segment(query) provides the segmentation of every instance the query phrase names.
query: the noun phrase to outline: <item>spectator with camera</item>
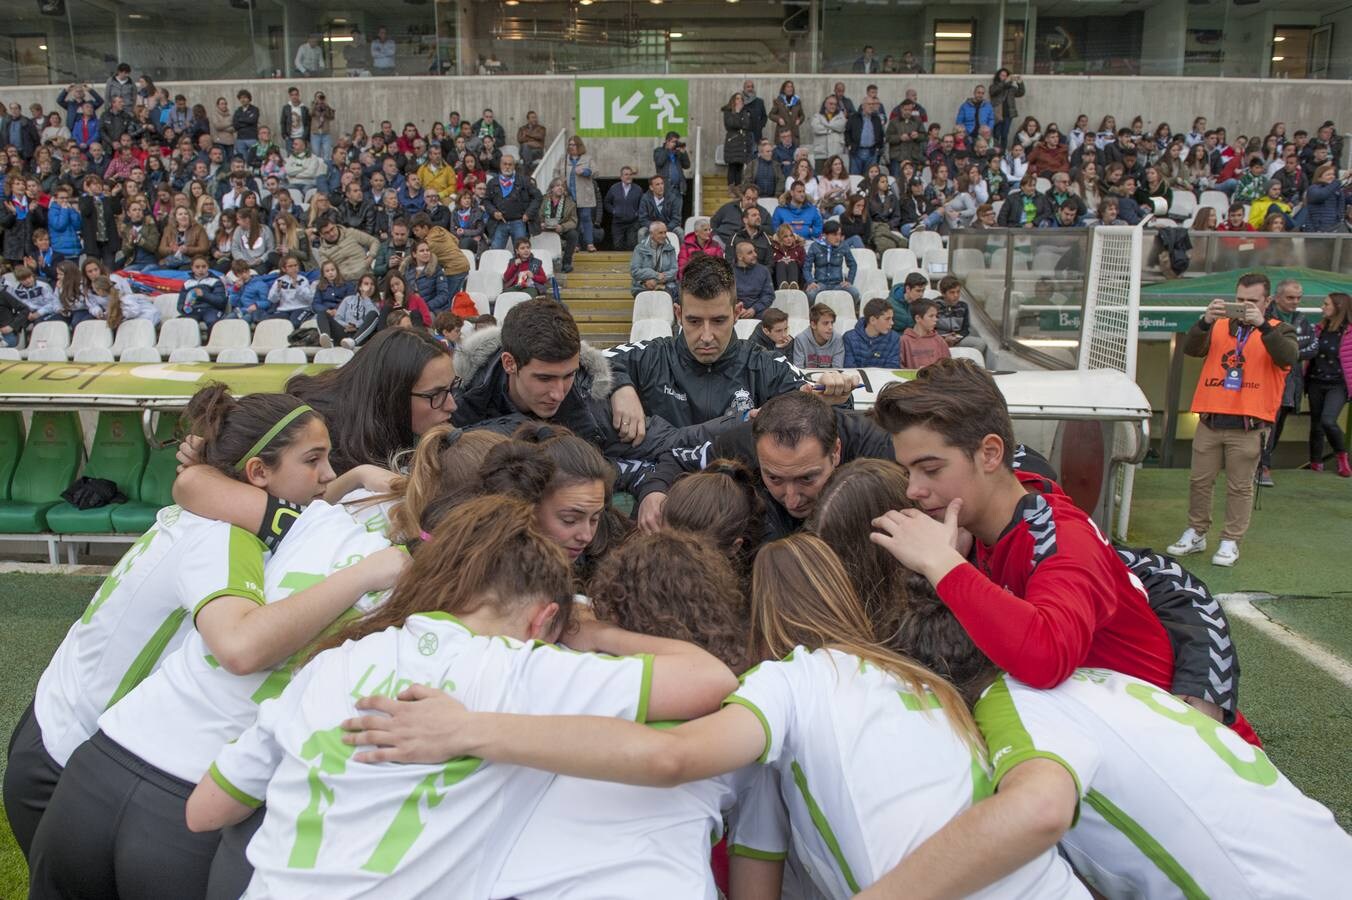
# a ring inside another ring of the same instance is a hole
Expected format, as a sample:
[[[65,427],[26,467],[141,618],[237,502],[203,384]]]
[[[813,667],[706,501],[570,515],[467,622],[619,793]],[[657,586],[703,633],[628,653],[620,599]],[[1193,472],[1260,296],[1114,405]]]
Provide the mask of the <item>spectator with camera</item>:
[[[1252,509],[1254,476],[1260,461],[1265,431],[1276,421],[1289,369],[1299,361],[1299,347],[1294,327],[1268,314],[1270,283],[1265,274],[1251,272],[1239,278],[1234,301],[1213,300],[1185,337],[1184,353],[1205,359],[1191,408],[1199,417],[1192,449],[1188,527],[1168,552],[1176,557],[1205,551],[1211,522],[1212,489],[1218,473],[1226,472],[1226,521],[1212,565],[1231,567],[1239,560],[1239,544],[1248,528]]]

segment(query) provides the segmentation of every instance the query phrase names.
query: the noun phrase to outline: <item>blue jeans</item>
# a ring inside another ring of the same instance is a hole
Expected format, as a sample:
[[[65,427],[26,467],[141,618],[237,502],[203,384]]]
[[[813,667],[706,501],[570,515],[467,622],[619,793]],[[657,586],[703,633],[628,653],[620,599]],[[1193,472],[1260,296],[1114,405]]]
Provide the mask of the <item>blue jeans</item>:
[[[850,175],[864,175],[869,165],[878,161],[879,151],[876,147],[858,149],[850,153]]]
[[[324,134],[312,133],[310,138],[311,152],[318,158],[328,163],[332,153],[333,137],[329,134]]]
[[[932,230],[938,227],[943,221],[943,214],[942,210],[937,210],[927,215],[923,220],[926,228]],[[914,223],[912,224],[905,224],[901,226],[901,231],[904,237],[909,237],[915,227]]]
[[[581,235],[581,245],[584,247],[595,244],[593,231],[594,225],[594,207],[578,207],[579,224]]]
[[[519,219],[513,219],[500,222],[494,232],[491,245],[492,249],[509,249],[509,239],[513,246],[518,239],[529,239],[529,229],[526,223]]]
[[[18,340],[18,331],[12,331],[9,333],[0,333],[0,346],[12,348],[17,346]]]
[[[247,159],[250,150],[259,143],[257,139],[237,139],[234,146],[234,154]]]
[[[995,145],[1003,152],[1007,147],[1008,135],[1010,123],[1008,119],[1003,119],[995,123],[992,133],[992,137]]]
[[[857,235],[852,235],[841,242],[841,247],[847,249],[866,249],[865,245],[861,237]]]

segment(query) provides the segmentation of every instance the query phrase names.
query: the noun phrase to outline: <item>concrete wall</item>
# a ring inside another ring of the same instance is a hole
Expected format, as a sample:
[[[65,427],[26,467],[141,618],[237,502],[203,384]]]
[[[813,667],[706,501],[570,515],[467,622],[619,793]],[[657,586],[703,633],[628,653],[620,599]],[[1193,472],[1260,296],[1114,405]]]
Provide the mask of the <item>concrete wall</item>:
[[[1068,128],[1082,111],[1094,121],[1111,112],[1123,124],[1139,113],[1146,117],[1148,128],[1166,120],[1175,131],[1187,130],[1195,115],[1206,115],[1212,126],[1224,125],[1231,134],[1266,134],[1273,121],[1286,121],[1290,130],[1313,127],[1331,117],[1345,129],[1352,84],[1346,81],[1303,81],[1145,77],[1122,78],[1029,76],[1027,96],[1019,102],[1020,112]],[[457,78],[317,79],[298,82],[305,97],[322,88],[338,113],[338,127],[345,132],[359,121],[369,128],[388,118],[398,131],[406,120],[424,129],[454,110],[472,119],[486,106],[493,107],[511,137],[529,109],[535,109],[548,129],[572,126],[575,102],[572,80],[565,77],[502,76]],[[837,79],[846,82],[849,97],[861,97],[867,83],[877,83],[888,108],[900,100],[906,87],[915,87],[932,120],[951,127],[958,105],[985,76],[803,76],[792,76],[812,112]],[[703,131],[703,169],[711,172],[715,145],[722,140],[720,108],[742,81],[741,74],[689,77],[692,122],[714,123]],[[218,95],[233,99],[239,87],[250,89],[266,123],[274,126],[290,80],[168,83],[164,85],[210,107]],[[646,172],[655,139],[590,139],[587,145],[602,175],[616,175],[621,164],[636,164]],[[0,88],[0,100],[53,105],[60,86]],[[754,75],[767,107],[786,75]]]

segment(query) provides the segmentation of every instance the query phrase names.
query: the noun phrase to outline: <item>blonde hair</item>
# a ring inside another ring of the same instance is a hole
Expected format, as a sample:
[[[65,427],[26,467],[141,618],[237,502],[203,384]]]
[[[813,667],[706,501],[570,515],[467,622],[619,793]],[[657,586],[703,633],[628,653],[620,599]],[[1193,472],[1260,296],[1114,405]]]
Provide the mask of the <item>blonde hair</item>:
[[[800,533],[765,545],[754,560],[751,599],[751,636],[753,653],[758,651],[770,658],[781,658],[799,644],[811,650],[823,648],[837,649],[884,670],[916,695],[933,694],[954,730],[974,751],[984,755],[984,742],[960,693],[953,685],[923,665],[880,644],[872,624],[840,560],[831,548],[817,536]]]
[[[109,329],[116,332],[124,318],[124,311],[122,305],[122,296],[119,288],[108,276],[100,275],[93,280],[92,285],[94,293],[108,298],[106,319]]]

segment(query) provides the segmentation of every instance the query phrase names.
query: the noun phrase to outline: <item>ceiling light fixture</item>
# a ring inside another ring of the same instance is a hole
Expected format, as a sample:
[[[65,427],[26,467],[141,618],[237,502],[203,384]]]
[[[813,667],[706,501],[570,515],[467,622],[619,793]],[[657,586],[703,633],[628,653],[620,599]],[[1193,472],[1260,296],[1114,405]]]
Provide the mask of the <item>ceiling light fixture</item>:
[[[39,46],[38,44],[38,49],[42,51],[47,51],[49,47],[45,44],[40,44]]]
[[[674,31],[669,33],[669,37],[673,39],[679,39],[684,37],[684,33],[679,31]]]
[[[519,5],[520,0],[504,0],[505,5],[510,6],[515,6]]]
[[[580,5],[585,6],[590,6],[595,0],[579,0]]]
[[[1272,57],[1271,56],[1271,61],[1276,62],[1280,62],[1285,60],[1285,56],[1277,55]]]
[[[1273,37],[1273,42],[1276,43],[1286,41],[1287,37],[1280,35]]]
[[[967,32],[935,32],[935,38],[971,38],[971,32]]]
[[[144,20],[148,18],[147,14],[139,13],[128,13],[128,18],[132,20]]]

